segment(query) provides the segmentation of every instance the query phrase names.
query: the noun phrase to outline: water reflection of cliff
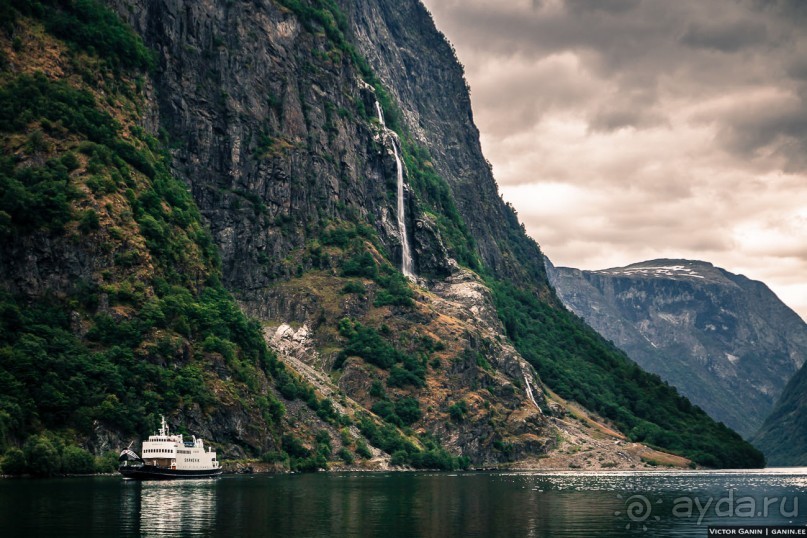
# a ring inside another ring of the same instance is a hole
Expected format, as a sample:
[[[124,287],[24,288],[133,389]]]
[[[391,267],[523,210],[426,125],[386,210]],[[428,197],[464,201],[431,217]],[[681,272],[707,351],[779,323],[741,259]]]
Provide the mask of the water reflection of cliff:
[[[601,536],[621,536],[625,526],[613,514],[622,504],[611,491],[570,491],[548,482],[518,475],[494,477],[482,474],[430,475],[411,473],[369,474],[348,474],[280,476],[233,480],[221,484],[223,497],[227,499],[227,509],[219,513],[218,527],[242,535],[309,536],[490,536],[496,535],[577,537],[594,533]]]
[[[207,479],[159,482],[132,482],[128,484],[121,502],[122,522],[132,531],[138,532],[142,535],[154,536],[181,535],[208,535],[214,530],[216,522],[216,493],[217,481]]]
[[[255,536],[383,536],[387,538],[402,536],[531,536],[561,538],[588,536],[615,538],[640,534],[645,526],[651,529],[646,535],[686,537],[705,536],[705,525],[746,523],[750,521],[716,517],[714,507],[703,519],[674,516],[672,509],[677,498],[686,496],[704,503],[725,497],[733,490],[736,497],[753,496],[760,504],[764,496],[782,498],[787,496],[786,509],[792,510],[795,497],[804,493],[805,476],[787,476],[780,479],[768,472],[752,473],[700,473],[694,471],[677,473],[578,473],[574,472],[429,474],[425,473],[325,473],[235,478],[219,483],[219,493],[224,501],[215,524],[220,534]],[[646,512],[628,514],[633,494],[648,501]],[[753,524],[788,524],[790,520],[773,513],[768,517],[754,520]]]

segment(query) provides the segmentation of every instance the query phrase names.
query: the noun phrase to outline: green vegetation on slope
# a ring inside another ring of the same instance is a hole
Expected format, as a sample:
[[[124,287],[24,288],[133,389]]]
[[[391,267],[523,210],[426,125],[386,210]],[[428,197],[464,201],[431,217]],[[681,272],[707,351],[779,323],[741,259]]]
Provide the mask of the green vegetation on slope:
[[[153,62],[151,53],[131,28],[127,27],[113,11],[100,5],[96,0],[1,0],[0,5],[0,19],[4,31],[11,35],[19,16],[26,16],[41,21],[47,32],[68,43],[74,48],[97,56],[118,73],[121,69],[138,70],[150,68]]]
[[[807,367],[802,367],[791,379],[788,383],[770,415],[752,440],[755,446],[763,450],[767,457],[770,465],[779,466],[802,466],[807,465]]]
[[[495,302],[508,335],[522,355],[535,367],[546,384],[564,398],[574,400],[611,421],[631,439],[685,456],[705,466],[727,468],[761,467],[765,464],[763,455],[727,427],[715,421],[655,375],[644,371],[574,315],[537,298],[533,293],[502,281],[491,281]]]
[[[333,368],[340,368],[346,359],[351,356],[360,357],[368,363],[391,372],[387,382],[388,386],[403,387],[410,385],[417,388],[425,386],[426,364],[426,358],[420,359],[396,349],[389,343],[374,329],[348,319],[342,319],[339,324],[339,334],[347,339],[347,344],[336,360]]]
[[[4,156],[0,161],[0,245],[8,254],[42,242],[61,252],[88,259],[98,268],[75,281],[35,293],[10,287],[0,291],[0,447],[6,472],[87,472],[90,460],[73,445],[82,443],[100,426],[124,436],[151,432],[157,415],[181,409],[209,412],[226,401],[254,409],[267,428],[277,431],[285,406],[264,388],[273,374],[290,384],[282,366],[266,348],[258,324],[247,320],[220,281],[216,252],[187,188],[170,174],[158,143],[135,126],[123,126],[129,117],[113,118],[87,85],[77,80],[54,80],[39,73],[29,75],[4,69],[0,74],[0,139]],[[97,71],[115,111],[136,110],[136,85],[128,80],[149,63],[146,49],[111,11],[94,2],[79,0],[72,2],[0,2],[0,8],[13,31],[16,24],[37,24],[24,16],[36,17],[53,36],[65,38],[74,48],[67,54],[75,72]],[[43,260],[43,271],[60,270],[66,259]],[[53,466],[39,468],[39,452],[53,455]],[[14,261],[7,257],[5,267],[13,271]]]
[[[400,136],[403,141],[402,153],[409,175],[407,179],[418,197],[418,201],[435,219],[450,255],[460,264],[477,271],[481,270],[481,263],[476,253],[475,241],[469,232],[455,204],[448,185],[434,168],[428,150],[413,142],[409,136],[405,134]]]

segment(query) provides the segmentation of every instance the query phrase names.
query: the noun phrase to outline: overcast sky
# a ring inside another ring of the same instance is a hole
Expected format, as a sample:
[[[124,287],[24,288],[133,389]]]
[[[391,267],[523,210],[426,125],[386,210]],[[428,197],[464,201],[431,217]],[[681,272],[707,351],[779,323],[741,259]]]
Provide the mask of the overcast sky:
[[[505,199],[513,203],[529,232],[555,264],[588,269],[602,269],[660,257],[700,259],[767,283],[785,302],[807,319],[807,0],[424,0],[465,66],[483,146]]]

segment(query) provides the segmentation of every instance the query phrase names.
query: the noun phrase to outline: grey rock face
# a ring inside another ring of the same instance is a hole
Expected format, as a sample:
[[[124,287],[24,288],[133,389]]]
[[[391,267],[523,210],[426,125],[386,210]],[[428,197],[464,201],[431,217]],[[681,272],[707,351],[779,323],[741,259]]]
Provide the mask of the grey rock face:
[[[365,114],[373,109],[372,89],[336,54],[328,40],[304,31],[295,16],[270,1],[251,3],[115,0],[111,2],[159,54],[155,85],[156,101],[151,120],[171,142],[174,171],[187,181],[221,251],[226,284],[246,303],[262,303],[262,289],[295,270],[281,262],[289,253],[316,236],[325,221],[359,219],[374,226],[394,259],[400,258],[400,239],[395,225],[394,156]],[[507,209],[498,196],[496,185],[481,152],[460,65],[418,1],[394,2],[343,2],[345,11],[352,15],[361,50],[400,104],[407,127],[433,153],[435,166],[452,187],[462,213],[492,267],[504,265],[496,237],[504,237]],[[411,195],[407,195],[407,229],[415,249],[415,271],[448,275],[448,257],[432,223],[420,214]]]
[[[437,225],[433,217],[425,213],[421,213],[415,221],[415,234],[416,241],[414,245],[415,255],[418,261],[418,266],[421,274],[425,274],[437,278],[444,278],[450,275],[454,269],[445,246],[441,240]]]
[[[478,130],[474,123],[469,94],[464,77],[464,71],[451,46],[435,26],[427,9],[418,0],[338,0],[353,26],[358,47],[384,85],[399,103],[406,103],[401,112],[404,123],[416,139],[431,152],[436,170],[447,182],[458,209],[476,243],[484,263],[496,276],[534,282],[541,286],[546,282],[541,253],[537,246],[523,231],[513,210],[502,201],[489,164],[482,154]]]
[[[705,411],[746,437],[753,435],[770,412],[788,380],[807,359],[807,324],[785,305],[763,284],[699,261],[662,259],[598,271],[585,271],[553,266],[547,259],[547,268],[550,280],[564,304],[606,338],[612,341],[645,369],[658,374]]]
[[[328,40],[304,31],[295,16],[271,2],[234,3],[213,1],[189,2],[181,0],[139,1],[120,0],[117,10],[126,16],[150,46],[158,51],[155,116],[171,143],[174,172],[186,179],[220,249],[226,284],[246,302],[261,302],[260,290],[278,278],[289,277],[290,268],[281,263],[291,251],[304,245],[329,220],[348,220],[358,210],[360,219],[374,225],[393,253],[400,240],[380,224],[395,214],[394,199],[389,199],[387,181],[394,177],[395,162],[368,121],[357,121],[365,102],[374,102],[369,90],[340,57],[327,56],[332,50]]]

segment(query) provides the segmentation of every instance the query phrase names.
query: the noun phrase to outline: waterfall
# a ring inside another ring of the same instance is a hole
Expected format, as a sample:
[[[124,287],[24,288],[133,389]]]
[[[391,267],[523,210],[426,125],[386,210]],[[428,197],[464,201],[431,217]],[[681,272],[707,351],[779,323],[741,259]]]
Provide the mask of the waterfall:
[[[380,105],[379,101],[375,100],[375,105],[377,112],[379,122],[384,129],[386,130],[386,126],[384,118],[383,111]]]
[[[403,165],[397,147],[397,137],[386,126],[382,109],[377,99],[375,103],[379,122],[386,133],[391,135],[393,152],[396,164],[397,182],[397,218],[398,230],[401,237],[402,249],[402,271],[406,277],[414,277],[413,263],[406,228],[405,214],[404,191]]]
[[[530,401],[531,401],[541,414],[543,414],[541,409],[534,397],[529,379],[526,374],[523,376],[526,384],[526,393]]]

